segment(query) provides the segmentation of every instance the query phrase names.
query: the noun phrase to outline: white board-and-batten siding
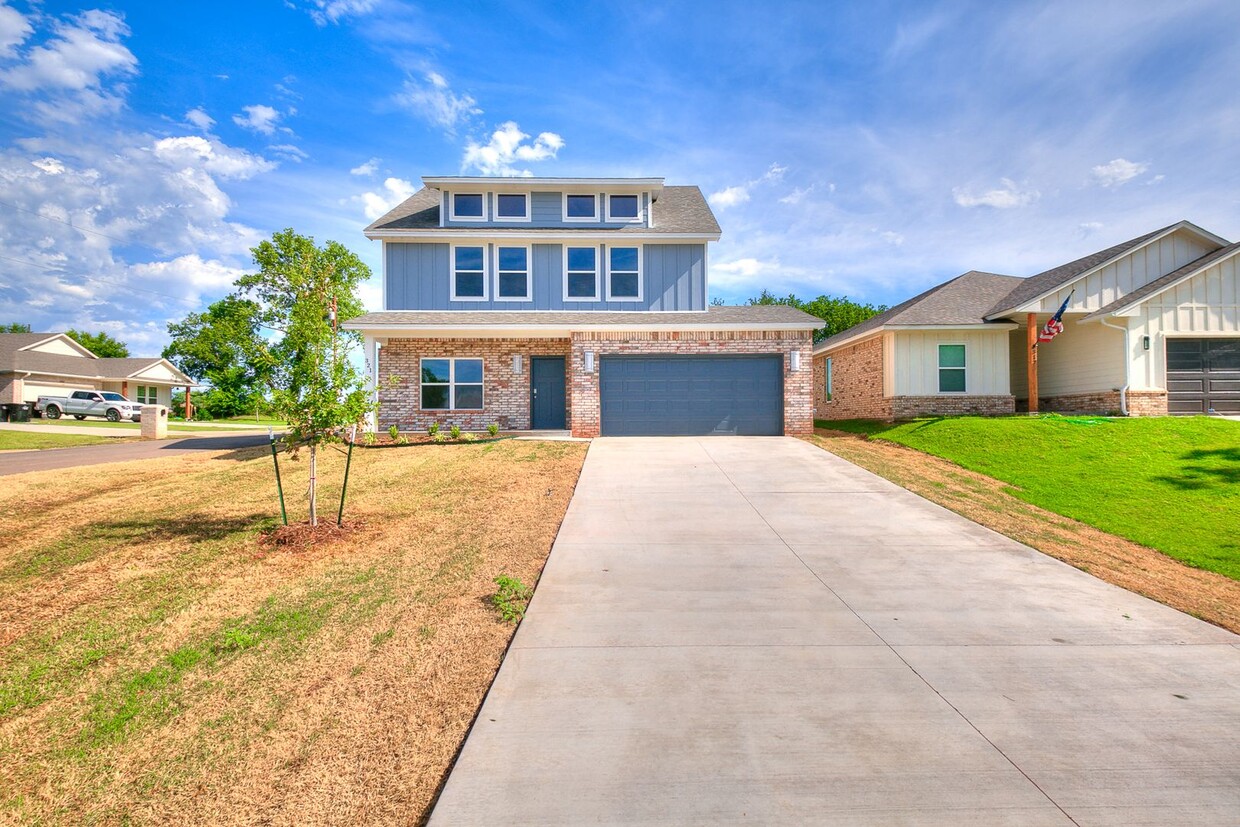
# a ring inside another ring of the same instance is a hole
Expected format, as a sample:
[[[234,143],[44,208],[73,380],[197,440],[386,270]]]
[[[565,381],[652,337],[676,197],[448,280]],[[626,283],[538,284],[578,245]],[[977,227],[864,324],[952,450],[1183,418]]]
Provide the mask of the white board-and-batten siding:
[[[1005,395],[1010,394],[1008,328],[993,330],[923,330],[890,332],[884,339],[884,361],[891,368],[886,371],[884,394],[888,396],[927,396],[940,395],[938,384],[938,344],[964,344],[966,354],[966,389],[964,395]]]

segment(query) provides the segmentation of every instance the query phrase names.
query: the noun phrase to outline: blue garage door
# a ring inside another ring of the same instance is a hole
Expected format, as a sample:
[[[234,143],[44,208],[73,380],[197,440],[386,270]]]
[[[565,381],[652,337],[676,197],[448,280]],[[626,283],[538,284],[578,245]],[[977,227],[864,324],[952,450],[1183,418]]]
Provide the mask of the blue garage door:
[[[670,436],[719,434],[738,435],[781,435],[783,431],[783,356],[778,354],[754,356],[605,356],[600,359],[601,434],[605,436]]]

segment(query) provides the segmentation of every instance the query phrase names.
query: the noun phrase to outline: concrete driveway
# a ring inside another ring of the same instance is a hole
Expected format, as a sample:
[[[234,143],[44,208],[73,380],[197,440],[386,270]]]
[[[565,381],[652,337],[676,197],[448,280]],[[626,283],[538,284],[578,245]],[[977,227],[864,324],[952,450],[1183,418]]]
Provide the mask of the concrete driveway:
[[[430,824],[1220,825],[1240,823],[1240,638],[1099,580],[976,525],[800,440],[782,438],[596,439],[532,604],[434,811]]]

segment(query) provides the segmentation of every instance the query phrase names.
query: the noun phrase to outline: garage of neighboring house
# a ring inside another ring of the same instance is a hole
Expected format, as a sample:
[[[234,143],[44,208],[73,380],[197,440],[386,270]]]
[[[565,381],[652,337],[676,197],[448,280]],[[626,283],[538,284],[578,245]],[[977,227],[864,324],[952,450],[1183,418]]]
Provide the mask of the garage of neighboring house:
[[[1240,414],[1240,338],[1189,338],[1167,337],[1166,342],[1166,376],[1168,403],[1168,412],[1174,414],[1204,414],[1209,413],[1235,415]]]
[[[784,433],[784,357],[778,353],[745,355],[611,355],[600,358],[600,428],[602,436],[684,436],[718,434],[749,435],[779,435]]]

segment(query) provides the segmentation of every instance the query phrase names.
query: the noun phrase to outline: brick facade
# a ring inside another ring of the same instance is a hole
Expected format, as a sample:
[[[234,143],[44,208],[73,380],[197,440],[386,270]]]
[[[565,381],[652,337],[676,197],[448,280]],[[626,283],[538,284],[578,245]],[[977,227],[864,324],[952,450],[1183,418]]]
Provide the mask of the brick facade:
[[[967,415],[990,416],[1009,415],[1015,413],[1015,399],[1009,395],[945,395],[926,396],[899,396],[891,398],[892,408],[892,418],[898,420],[911,419],[923,416],[952,416]]]
[[[1051,397],[1039,397],[1039,411],[1044,412],[1072,413],[1100,415],[1117,415],[1121,410],[1120,393],[1117,389],[1099,392],[1062,395]],[[1128,416],[1159,416],[1168,414],[1167,393],[1163,391],[1131,391],[1127,393]],[[1022,401],[1021,408],[1027,411],[1027,403]]]
[[[883,397],[883,347],[881,335],[852,345],[837,349],[828,354],[820,354],[814,358],[813,375],[813,392],[815,419],[870,419],[889,420],[893,417],[891,399]],[[826,400],[825,362],[828,355],[832,358],[832,400]]]
[[[19,403],[23,401],[22,396],[23,382],[14,375],[0,376],[0,404]]]
[[[530,430],[530,356],[569,356],[569,342],[565,339],[498,338],[492,339],[391,339],[379,350],[379,429],[385,430],[394,423],[403,431],[425,431],[431,423],[438,422],[444,430],[455,424],[467,431],[483,431],[490,423],[498,423],[502,430]],[[478,411],[421,410],[420,405],[420,358],[483,358],[484,410]],[[513,374],[513,355],[522,355],[521,374]],[[400,376],[399,382],[393,386],[388,383],[389,376]],[[572,402],[569,398],[570,416]]]
[[[811,369],[812,331],[663,331],[641,332],[577,332],[572,335],[572,356],[569,371],[572,402],[572,432],[575,437],[598,437],[600,428],[600,410],[598,361],[602,356],[618,354],[719,355],[728,354],[784,354],[784,433],[790,435],[811,434],[813,410]],[[790,352],[800,350],[801,369],[795,373],[790,370]],[[585,355],[587,351],[595,353],[595,370],[591,373],[585,372]]]
[[[1130,390],[1127,394],[1128,411],[1130,416],[1163,416],[1168,415],[1168,399],[1166,391],[1134,391]]]

